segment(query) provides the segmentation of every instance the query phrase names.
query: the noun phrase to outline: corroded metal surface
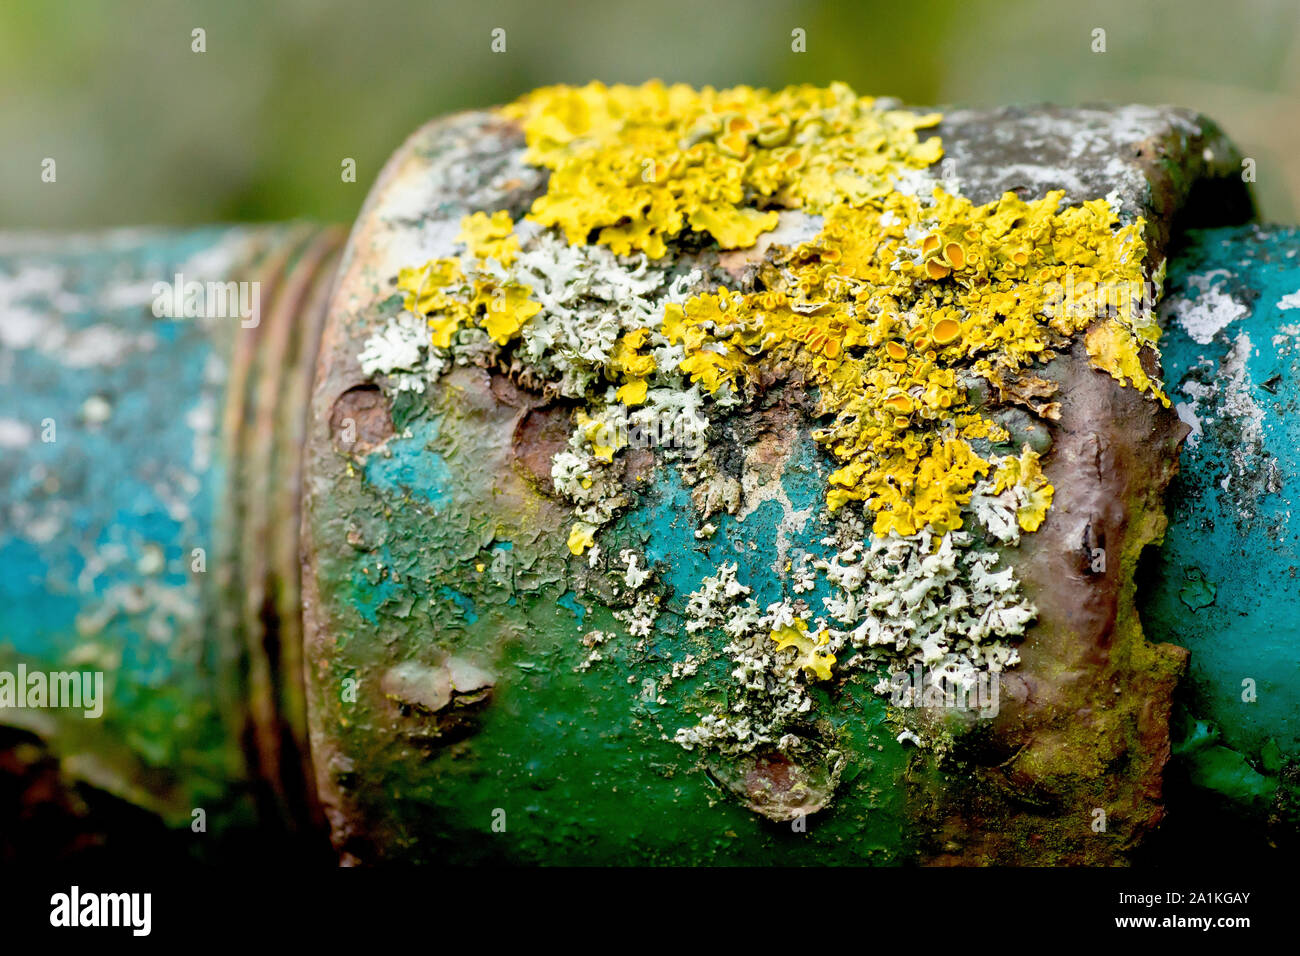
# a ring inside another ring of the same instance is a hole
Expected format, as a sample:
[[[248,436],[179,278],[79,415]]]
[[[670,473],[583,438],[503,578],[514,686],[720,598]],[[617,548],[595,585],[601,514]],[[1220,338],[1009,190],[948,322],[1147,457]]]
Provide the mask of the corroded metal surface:
[[[932,848],[939,862],[994,861],[1013,864],[1030,860],[1069,863],[1113,862],[1134,846],[1162,817],[1161,778],[1169,753],[1169,718],[1172,694],[1186,664],[1186,651],[1172,644],[1147,642],[1134,603],[1133,576],[1141,551],[1164,533],[1163,495],[1177,467],[1179,443],[1186,432],[1172,412],[1088,368],[1082,345],[1050,365],[1045,376],[1061,382],[1061,415],[1050,427],[1052,459],[1046,471],[1057,490],[1053,516],[1022,545],[1021,580],[1040,614],[1021,649],[1022,665],[1002,676],[1003,704],[989,731],[971,740],[969,773],[927,778],[923,786],[941,819]],[[1091,827],[1096,807],[1106,811],[1107,833],[1097,834]]]
[[[906,750],[894,739],[909,724],[874,697],[839,688],[849,699],[816,734],[834,744],[793,765],[762,756],[731,761],[685,753],[668,738],[691,717],[691,695],[643,687],[647,661],[682,661],[693,645],[669,626],[644,651],[604,648],[614,666],[585,668],[582,635],[614,630],[619,601],[564,546],[567,512],[549,493],[547,464],[572,427],[526,380],[485,369],[457,368],[421,393],[402,392],[392,406],[357,361],[365,342],[402,308],[393,282],[403,267],[451,253],[463,215],[506,209],[520,216],[545,187],[541,172],[526,165],[517,127],[481,112],[438,121],[417,132],[387,165],[352,234],[322,348],[307,449],[307,648],[311,726],[319,787],[345,859],[757,862],[763,861],[1119,862],[1159,820],[1171,693],[1186,660],[1179,648],[1146,643],[1134,608],[1132,574],[1140,551],[1163,532],[1162,499],[1184,430],[1174,413],[1088,366],[1080,345],[1045,372],[1060,384],[1060,419],[1028,422],[1047,434],[1046,475],[1057,488],[1057,507],[1014,565],[1041,615],[1022,645],[1022,665],[1008,674],[1002,712],[943,757]],[[1233,150],[1210,121],[1177,110],[956,112],[941,122],[948,176],[981,201],[1012,189],[1028,199],[1062,187],[1069,203],[1111,195],[1128,221],[1142,215],[1158,255],[1194,190],[1228,197],[1202,216],[1238,218],[1250,211]],[[716,450],[733,449],[737,503],[708,541],[694,535],[691,490],[650,457],[630,455],[623,479],[639,501],[614,527],[607,551],[626,542],[662,571],[664,611],[680,622],[688,592],[722,559],[739,561],[749,583],[768,591],[780,573],[772,557],[792,542],[812,552],[825,529],[817,515],[828,469],[810,438],[811,421],[795,390],[783,389],[760,416],[737,423]],[[741,277],[755,257],[739,252],[711,262]],[[340,438],[348,410],[364,411],[364,437]],[[805,832],[772,824],[817,811]],[[1091,825],[1099,806],[1109,817],[1104,834]],[[1094,571],[1097,548],[1110,560]]]
[[[100,672],[105,682],[102,717],[88,718],[74,709],[4,708],[0,720],[38,737],[44,749],[19,742],[13,752],[57,761],[63,787],[103,791],[172,827],[189,827],[194,809],[204,809],[214,830],[262,821],[276,828],[310,827],[313,814],[301,697],[297,526],[299,466],[305,399],[341,233],[309,224],[172,231],[123,231],[88,237],[6,237],[0,248],[0,505],[0,670]],[[187,316],[184,284],[193,282],[205,296],[211,282],[234,295],[217,306],[202,299]],[[172,318],[155,307],[179,280],[180,311]]]
[[[770,381],[765,399],[726,419],[704,453],[712,478],[639,447],[619,455],[622,510],[599,539],[606,555],[634,554],[652,573],[658,625],[640,641],[623,638],[640,600],[599,562],[565,546],[572,514],[551,473],[576,416],[524,365],[464,364],[397,392],[361,366],[366,344],[402,311],[399,270],[452,252],[465,214],[505,209],[517,220],[547,188],[547,174],[525,162],[521,130],[495,113],[464,114],[427,125],[393,157],[367,202],[334,277],[339,235],[299,226],[0,241],[0,479],[9,490],[0,525],[0,668],[101,669],[109,680],[103,720],[43,709],[1,710],[0,767],[39,834],[49,807],[67,819],[56,840],[80,844],[101,820],[184,829],[199,806],[223,829],[255,821],[311,829],[314,781],[344,862],[404,860],[653,863],[1124,863],[1163,820],[1169,779],[1226,804],[1173,806],[1183,834],[1223,813],[1268,822],[1274,843],[1293,840],[1297,813],[1292,479],[1295,455],[1292,309],[1300,309],[1294,232],[1215,229],[1180,245],[1181,225],[1240,221],[1251,213],[1234,152],[1211,122],[1185,111],[1143,108],[1066,110],[1046,108],[949,112],[936,127],[947,153],[938,180],[977,202],[1064,189],[1067,204],[1107,196],[1126,222],[1143,217],[1152,258],[1173,254],[1162,348],[1172,408],[1092,367],[1083,341],[985,401],[998,422],[1041,455],[1056,498],[1041,527],[1004,555],[1036,612],[991,720],[938,708],[897,709],[859,682],[838,676],[814,687],[818,715],[798,725],[799,746],[736,753],[684,748],[674,740],[727,685],[728,666],[701,653],[707,642],[687,629],[694,589],[730,561],[761,605],[781,598],[793,560],[834,558],[824,498],[833,464],[815,437],[815,403],[799,382]],[[153,284],[180,274],[206,281],[260,282],[261,320],[156,318]],[[798,242],[811,228],[794,215],[756,246],[721,253],[704,242],[675,250],[672,265],[746,287],[779,242]]]
[[[1183,832],[1214,829],[1213,821],[1228,817],[1268,821],[1272,843],[1293,848],[1300,826],[1300,783],[1295,766],[1300,753],[1300,727],[1296,707],[1300,669],[1300,537],[1295,513],[1300,481],[1300,237],[1294,229],[1248,227],[1191,232],[1175,258],[1164,303],[1164,364],[1172,400],[1190,432],[1182,457],[1182,471],[1170,488],[1166,540],[1142,579],[1142,612],[1152,638],[1176,642],[1192,652],[1176,735],[1178,780],[1217,798],[1188,805]]]

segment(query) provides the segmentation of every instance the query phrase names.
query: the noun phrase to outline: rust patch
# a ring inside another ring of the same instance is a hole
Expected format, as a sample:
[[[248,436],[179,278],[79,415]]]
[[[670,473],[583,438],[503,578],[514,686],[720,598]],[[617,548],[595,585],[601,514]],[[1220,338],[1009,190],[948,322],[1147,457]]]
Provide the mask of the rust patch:
[[[556,493],[551,477],[552,458],[566,446],[572,430],[571,414],[569,408],[553,405],[530,409],[519,421],[515,428],[512,440],[513,461],[518,472],[540,493],[554,497]]]
[[[731,762],[711,766],[711,773],[715,780],[730,791],[750,810],[776,822],[789,822],[816,812],[826,807],[832,800],[839,776],[839,756],[815,748],[815,752],[806,754],[797,760],[775,750],[740,756]]]
[[[624,454],[625,467],[623,480],[625,486],[634,490],[640,490],[653,480],[656,461],[654,450],[650,448],[630,448]]]
[[[500,403],[512,408],[527,408],[534,404],[535,396],[521,390],[517,384],[505,375],[495,372],[490,374],[489,388],[491,393]]]
[[[339,396],[332,408],[330,418],[331,435],[337,448],[346,452],[366,454],[389,439],[394,434],[394,430],[388,401],[377,386],[366,384],[352,387]]]

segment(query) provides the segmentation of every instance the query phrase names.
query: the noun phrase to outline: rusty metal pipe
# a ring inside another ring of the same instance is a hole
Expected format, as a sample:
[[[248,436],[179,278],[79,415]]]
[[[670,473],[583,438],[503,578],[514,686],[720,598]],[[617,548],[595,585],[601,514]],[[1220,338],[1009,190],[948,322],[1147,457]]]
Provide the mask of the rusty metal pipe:
[[[4,765],[26,794],[57,759],[67,814],[78,816],[76,793],[91,788],[183,830],[202,809],[216,831],[258,826],[312,835],[324,815],[344,861],[428,859],[540,861],[805,859],[806,849],[732,801],[735,782],[659,741],[664,708],[616,675],[575,674],[583,631],[610,611],[574,600],[567,554],[547,544],[564,515],[546,491],[551,446],[566,426],[524,383],[466,368],[406,407],[394,407],[356,361],[361,344],[392,311],[396,270],[450,247],[461,215],[480,209],[525,210],[545,180],[522,161],[519,129],[491,114],[466,114],[423,128],[389,161],[343,251],[340,229],[293,225],[0,240],[0,631],[0,670],[100,670],[108,699],[102,718],[49,709],[3,709],[0,722],[13,728]],[[1274,700],[1241,725],[1197,666],[1198,655],[1221,663],[1250,638],[1237,621],[1294,605],[1287,569],[1296,543],[1284,534],[1264,548],[1254,518],[1230,533],[1206,520],[1215,481],[1237,438],[1224,428],[1202,431],[1198,453],[1185,456],[1170,509],[1175,547],[1159,553],[1139,595],[1148,637],[1194,648],[1191,720],[1213,718],[1225,737],[1210,742],[1173,732],[1201,789],[1278,805],[1294,767],[1296,730]],[[1191,310],[1206,269],[1231,268],[1234,300],[1254,303],[1226,334],[1203,343],[1173,328],[1166,364],[1182,382],[1204,358],[1226,363],[1238,330],[1259,339],[1279,327],[1275,304],[1296,280],[1293,231],[1210,230],[1182,247],[1174,224],[1241,222],[1250,204],[1230,178],[1234,154],[1205,119],[1189,137],[1180,118],[1151,114],[1149,135],[1126,159],[1141,175],[1154,245],[1175,250],[1171,289]],[[883,752],[855,777],[818,844],[826,861],[976,860],[955,834],[925,849],[912,808],[918,776]],[[1111,118],[1097,111],[1055,111],[1047,118],[1015,110],[953,115],[942,132],[968,187],[991,196],[1012,186],[1002,150],[1028,122],[1074,123],[1105,144]],[[1289,365],[1272,384],[1284,398],[1260,405],[1280,474],[1293,474],[1300,442],[1282,425],[1300,380]],[[1272,577],[1254,596],[1230,592],[1227,571],[1204,552],[1247,549]],[[1112,187],[1099,156],[1039,156],[1043,181],[1068,173],[1091,188]],[[258,319],[211,299],[210,284],[258,291]],[[158,317],[156,301],[197,280],[196,315]],[[1279,754],[1256,776],[1222,771],[1227,752],[1257,764],[1268,740]],[[1149,823],[1088,859],[1124,859]],[[1187,598],[1191,567],[1222,596],[1217,618],[1202,587]],[[883,723],[842,731],[869,752]],[[1292,486],[1277,486],[1261,522],[1279,516]],[[674,503],[665,496],[643,533],[659,534]],[[1270,651],[1283,664],[1295,648],[1290,631]],[[1273,676],[1280,699],[1294,699],[1295,682]],[[490,575],[494,598],[468,590]],[[752,546],[768,547],[770,531],[755,527]]]
[[[172,231],[121,231],[81,237],[7,237],[0,246],[0,297],[4,298],[0,359],[0,483],[5,489],[0,547],[6,583],[0,653],[5,670],[92,670],[104,674],[106,703],[99,719],[66,710],[5,709],[5,724],[27,732],[12,738],[9,751],[19,769],[44,758],[28,733],[57,753],[66,789],[92,788],[153,813],[170,827],[189,827],[200,809],[214,830],[255,825],[292,832],[318,827],[302,701],[298,533],[301,449],[306,401],[342,233],[338,228],[293,224]],[[190,315],[183,314],[188,283],[196,283]],[[181,315],[159,317],[170,308],[178,286]],[[94,832],[94,818],[72,824]]]

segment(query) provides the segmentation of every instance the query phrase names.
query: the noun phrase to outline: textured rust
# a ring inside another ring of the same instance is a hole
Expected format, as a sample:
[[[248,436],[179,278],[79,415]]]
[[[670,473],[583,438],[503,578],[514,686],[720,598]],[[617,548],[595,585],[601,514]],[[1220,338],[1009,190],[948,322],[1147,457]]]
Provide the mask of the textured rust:
[[[343,393],[334,404],[330,418],[331,432],[337,445],[365,454],[388,440],[394,432],[388,400],[378,387],[367,384],[352,387]],[[355,440],[348,443],[347,436],[349,428],[355,433]]]
[[[1045,471],[1056,490],[1055,504],[1040,530],[1024,539],[1013,562],[1024,589],[1040,613],[1021,648],[1022,666],[1002,675],[1002,702],[990,730],[997,743],[963,754],[971,760],[969,780],[954,774],[955,788],[937,792],[935,863],[1098,863],[1119,859],[1162,819],[1162,773],[1170,753],[1169,722],[1172,692],[1186,665],[1187,651],[1170,644],[1151,645],[1144,640],[1133,601],[1132,571],[1143,548],[1161,538],[1165,525],[1162,497],[1177,468],[1179,447],[1188,430],[1172,411],[1090,367],[1083,343],[1049,365],[1046,373],[1060,383],[1061,420],[1048,423],[1054,450]],[[1097,808],[1106,812],[1106,832],[1094,832],[1092,824]],[[1094,571],[1093,547],[1104,550],[1105,570]],[[1030,839],[1036,833],[1053,833],[1053,839]]]
[[[531,409],[521,418],[515,429],[512,444],[515,465],[538,490],[548,495],[555,495],[551,477],[551,463],[554,455],[565,447],[572,429],[570,410],[557,406],[545,406]]]

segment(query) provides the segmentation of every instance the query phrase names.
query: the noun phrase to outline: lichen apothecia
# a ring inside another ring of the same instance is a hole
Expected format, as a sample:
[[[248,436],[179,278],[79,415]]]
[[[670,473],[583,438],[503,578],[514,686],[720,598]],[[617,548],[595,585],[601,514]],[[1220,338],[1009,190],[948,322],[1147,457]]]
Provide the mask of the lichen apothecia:
[[[636,501],[614,468],[627,440],[617,416],[644,424],[670,417],[697,440],[663,451],[663,458],[697,462],[721,423],[750,409],[772,388],[800,388],[812,400],[813,437],[834,464],[825,492],[835,557],[815,564],[834,591],[818,616],[797,596],[759,610],[725,563],[690,596],[687,630],[724,632],[742,694],[737,705],[675,735],[681,744],[734,751],[782,743],[788,723],[813,705],[806,688],[867,668],[905,669],[917,662],[960,681],[1017,663],[1012,641],[1034,618],[1009,569],[997,572],[994,545],[1013,546],[1043,523],[1054,500],[1038,452],[1028,445],[1006,451],[1011,435],[993,413],[1006,395],[1042,400],[1031,407],[1045,419],[1055,418],[1054,383],[1033,373],[1082,335],[1094,366],[1168,404],[1140,357],[1160,331],[1141,297],[1097,297],[1096,290],[1142,288],[1149,271],[1141,218],[1124,224],[1106,198],[1065,206],[1062,191],[1026,200],[1011,193],[977,206],[928,172],[943,154],[938,136],[921,137],[941,116],[888,107],[845,86],[718,90],[650,84],[541,88],[501,111],[525,133],[525,162],[550,171],[546,190],[518,222],[505,210],[473,213],[461,223],[461,254],[402,269],[396,280],[406,310],[367,343],[361,365],[396,388],[421,388],[453,364],[501,364],[544,392],[578,402],[572,436],[551,466],[553,483],[575,508],[563,545],[596,566],[602,532]],[[660,612],[653,571],[642,565],[634,589],[620,570],[621,585],[645,596],[619,617],[635,638],[651,632]],[[751,252],[739,280],[720,267],[722,253]],[[786,222],[801,223],[807,234],[785,242]],[[807,566],[791,579],[807,591]]]

